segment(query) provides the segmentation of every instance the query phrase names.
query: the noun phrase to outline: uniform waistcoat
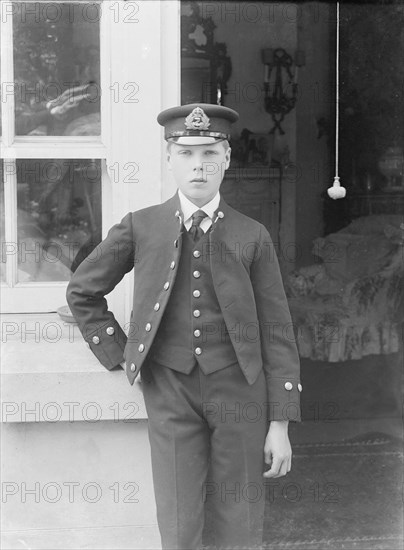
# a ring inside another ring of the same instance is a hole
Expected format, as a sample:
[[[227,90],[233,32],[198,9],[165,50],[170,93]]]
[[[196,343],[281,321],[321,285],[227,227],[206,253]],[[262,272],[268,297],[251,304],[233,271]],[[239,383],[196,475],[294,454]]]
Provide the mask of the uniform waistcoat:
[[[208,374],[219,370],[236,363],[237,359],[234,349],[229,337],[214,288],[210,265],[209,256],[206,252],[208,248],[208,231],[195,244],[188,232],[184,229],[180,261],[172,292],[150,352],[151,359],[174,370],[189,374],[197,362],[204,373]]]

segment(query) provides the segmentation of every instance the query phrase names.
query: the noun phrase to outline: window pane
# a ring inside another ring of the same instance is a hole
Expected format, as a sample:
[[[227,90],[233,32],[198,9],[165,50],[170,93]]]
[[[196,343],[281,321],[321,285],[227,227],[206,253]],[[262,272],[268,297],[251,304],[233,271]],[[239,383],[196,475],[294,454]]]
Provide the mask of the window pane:
[[[100,6],[94,3],[16,2],[13,20],[14,54],[14,69],[16,88],[15,106],[16,126],[16,135],[100,135],[100,35],[99,31],[100,13]]]
[[[17,161],[17,202],[18,260],[18,282],[49,281],[58,281],[69,280],[71,273],[101,240],[101,164],[99,160],[82,159],[78,160],[56,159],[48,160],[22,159]]]

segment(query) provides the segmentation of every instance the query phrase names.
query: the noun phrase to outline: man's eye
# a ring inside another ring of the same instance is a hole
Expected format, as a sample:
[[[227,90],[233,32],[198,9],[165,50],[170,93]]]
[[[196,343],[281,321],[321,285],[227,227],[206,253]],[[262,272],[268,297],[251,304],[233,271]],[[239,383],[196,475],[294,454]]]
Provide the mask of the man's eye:
[[[188,150],[180,150],[179,153],[181,155],[189,155],[190,153],[190,151]]]
[[[213,150],[209,150],[204,153],[208,156],[211,155],[216,155],[217,153],[217,151]]]

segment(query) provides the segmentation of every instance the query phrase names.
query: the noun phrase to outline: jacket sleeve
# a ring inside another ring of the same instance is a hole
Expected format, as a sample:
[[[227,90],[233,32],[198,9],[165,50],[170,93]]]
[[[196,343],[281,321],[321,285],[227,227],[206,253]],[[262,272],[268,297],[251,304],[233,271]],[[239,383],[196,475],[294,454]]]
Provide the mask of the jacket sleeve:
[[[135,247],[133,240],[132,214],[127,214],[120,223],[112,227],[107,236],[78,267],[72,277],[67,289],[67,301],[84,339],[104,367],[111,369],[120,364],[124,359],[123,353],[127,339],[126,335],[116,320],[112,312],[108,310],[108,306],[105,296],[114,289],[126,273],[134,267]]]
[[[261,343],[264,370],[266,378],[270,420],[287,420],[300,421],[300,393],[302,389],[300,382],[300,364],[294,331],[286,296],[284,289],[278,261],[273,243],[267,230],[262,225],[254,260],[251,267],[251,277],[256,303],[260,327]]]

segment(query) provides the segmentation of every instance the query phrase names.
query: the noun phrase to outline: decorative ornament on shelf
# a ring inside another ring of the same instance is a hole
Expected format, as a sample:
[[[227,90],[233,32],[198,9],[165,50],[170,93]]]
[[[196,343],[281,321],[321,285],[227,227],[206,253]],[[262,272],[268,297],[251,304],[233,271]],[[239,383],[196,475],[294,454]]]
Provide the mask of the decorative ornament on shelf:
[[[339,135],[339,3],[338,1],[336,7],[337,11],[336,43],[336,124],[335,147],[335,175],[333,185],[332,187],[328,188],[327,192],[330,198],[334,199],[338,199],[346,197],[346,189],[340,185],[340,179],[338,175],[338,164],[339,160],[338,157]]]
[[[266,112],[271,115],[274,126],[269,133],[273,134],[278,130],[279,134],[283,135],[285,133],[281,126],[285,116],[294,108],[297,100],[298,90],[297,78],[298,76],[298,68],[305,65],[305,53],[301,50],[296,50],[294,58],[290,55],[282,48],[269,48],[261,50],[261,58],[264,65],[264,88],[265,96],[264,100]]]

